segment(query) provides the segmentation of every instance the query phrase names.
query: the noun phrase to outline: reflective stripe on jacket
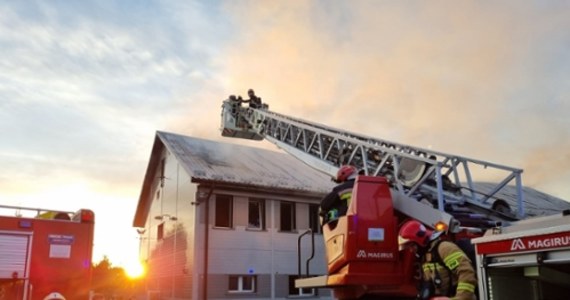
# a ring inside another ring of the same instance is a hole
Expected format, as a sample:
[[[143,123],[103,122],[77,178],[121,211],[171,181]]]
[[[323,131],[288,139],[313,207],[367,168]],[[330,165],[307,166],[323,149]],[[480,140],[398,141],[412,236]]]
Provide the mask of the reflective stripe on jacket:
[[[338,209],[338,216],[342,216],[346,214],[352,195],[352,188],[353,190],[355,180],[353,179],[339,184],[333,188],[333,190],[322,199],[320,205],[322,212],[327,212],[333,209]]]
[[[455,300],[471,300],[476,299],[475,292],[477,283],[476,274],[469,259],[461,249],[455,243],[444,241],[437,243],[437,240],[431,242],[429,251],[425,256],[424,262],[422,266],[424,280],[431,282],[434,286],[435,296],[448,296]],[[432,261],[431,248],[438,244],[440,245],[437,250],[444,264],[443,266],[438,262]]]

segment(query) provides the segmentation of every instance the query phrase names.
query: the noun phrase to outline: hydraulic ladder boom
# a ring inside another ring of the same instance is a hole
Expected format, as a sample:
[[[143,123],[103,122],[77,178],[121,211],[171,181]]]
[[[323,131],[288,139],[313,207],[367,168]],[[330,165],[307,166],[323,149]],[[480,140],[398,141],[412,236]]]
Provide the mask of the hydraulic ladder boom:
[[[362,169],[366,175],[387,177],[392,187],[395,208],[407,215],[418,219],[426,224],[432,224],[448,212],[463,223],[462,219],[474,223],[471,227],[489,228],[502,221],[511,221],[524,218],[522,183],[522,170],[489,162],[401,144],[357,134],[269,111],[266,104],[262,108],[242,107],[240,102],[229,99],[223,102],[222,111],[222,136],[259,140],[266,139],[314,168],[333,176],[341,165],[350,164]],[[507,202],[498,198],[498,193],[514,180],[516,188],[516,207],[513,213]],[[487,178],[489,174],[500,181],[482,192],[476,184],[476,176]],[[424,203],[428,203],[439,211],[429,217]]]

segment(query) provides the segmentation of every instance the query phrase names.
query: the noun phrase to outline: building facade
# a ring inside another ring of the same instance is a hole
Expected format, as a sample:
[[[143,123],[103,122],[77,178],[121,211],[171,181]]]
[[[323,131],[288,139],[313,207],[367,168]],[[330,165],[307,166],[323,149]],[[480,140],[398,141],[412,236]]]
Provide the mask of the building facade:
[[[133,223],[140,233],[140,255],[147,265],[147,289],[151,299],[286,299],[300,297],[331,299],[331,291],[324,289],[299,290],[294,288],[294,281],[298,276],[300,265],[302,274],[306,274],[306,261],[311,255],[311,234],[306,234],[300,242],[301,260],[298,255],[298,238],[310,228],[314,233],[314,258],[310,260],[308,274],[319,275],[326,273],[324,247],[318,219],[318,205],[322,196],[334,186],[329,177],[314,170],[287,154],[255,148],[216,142],[163,132],[157,132]]]

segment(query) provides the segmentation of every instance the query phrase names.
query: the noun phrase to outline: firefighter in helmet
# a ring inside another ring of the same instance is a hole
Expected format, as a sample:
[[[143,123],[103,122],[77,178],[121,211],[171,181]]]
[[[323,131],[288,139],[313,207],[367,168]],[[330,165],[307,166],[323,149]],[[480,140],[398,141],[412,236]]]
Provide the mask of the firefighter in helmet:
[[[320,205],[321,216],[323,216],[323,223],[325,223],[338,219],[338,217],[345,215],[352,196],[352,191],[357,174],[358,176],[358,171],[353,165],[344,165],[340,167],[334,180],[338,185],[333,188],[333,190],[322,199]]]
[[[470,260],[466,254],[453,242],[442,240],[440,238],[442,231],[433,231],[428,229],[422,224],[415,220],[411,220],[404,223],[401,227],[399,233],[399,244],[401,248],[411,246],[416,248],[417,253],[421,259],[422,275],[422,281],[419,297],[421,299],[428,299],[439,296],[448,297],[454,300],[472,300],[476,299],[475,292],[477,282],[476,273]]]
[[[255,93],[253,89],[249,89],[248,91],[248,95],[249,99],[247,100],[243,100],[240,102],[245,103],[249,103],[249,107],[254,108],[261,108],[263,107],[261,98],[255,95]]]

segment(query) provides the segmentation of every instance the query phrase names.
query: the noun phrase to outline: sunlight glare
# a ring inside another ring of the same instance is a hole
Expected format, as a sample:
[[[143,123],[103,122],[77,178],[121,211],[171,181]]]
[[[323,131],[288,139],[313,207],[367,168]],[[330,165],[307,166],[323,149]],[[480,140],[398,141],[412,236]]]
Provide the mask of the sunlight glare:
[[[136,279],[144,276],[145,272],[144,266],[139,262],[134,262],[125,266],[124,268],[127,276],[132,279]]]

